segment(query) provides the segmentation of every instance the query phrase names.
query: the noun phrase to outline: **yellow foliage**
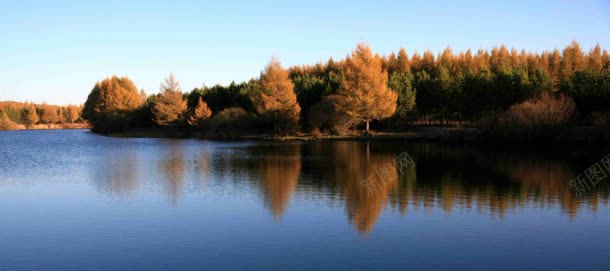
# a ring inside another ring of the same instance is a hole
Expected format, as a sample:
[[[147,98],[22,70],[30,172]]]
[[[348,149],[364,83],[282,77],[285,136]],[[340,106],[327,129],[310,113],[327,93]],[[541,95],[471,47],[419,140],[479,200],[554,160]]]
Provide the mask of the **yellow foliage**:
[[[113,76],[96,83],[88,97],[83,110],[83,117],[95,126],[98,121],[107,122],[104,120],[112,121],[110,118],[123,117],[125,113],[135,110],[143,103],[134,84],[131,80],[126,77],[121,77]]]
[[[156,124],[161,125],[171,125],[182,120],[187,109],[187,103],[184,99],[182,93],[170,90],[166,90],[154,99],[152,111],[154,118]]]
[[[387,118],[392,116],[396,109],[397,93],[390,90],[387,86],[388,75],[382,68],[380,59],[374,56],[370,48],[364,44],[359,44],[350,57],[347,58],[344,69],[344,78],[337,92],[338,97],[336,107],[340,111],[356,120],[362,121],[367,123],[367,133],[368,131],[368,123],[372,120]]]
[[[212,111],[207,104],[200,96],[197,105],[193,111],[191,113],[187,121],[189,125],[194,126],[199,126],[212,115]]]
[[[275,126],[276,132],[288,131],[297,128],[301,108],[297,101],[296,95],[294,91],[294,85],[289,76],[289,71],[283,68],[278,60],[274,58],[267,66],[264,72],[261,73],[260,81],[262,89],[258,95],[254,96],[253,101],[257,112],[273,122]]]

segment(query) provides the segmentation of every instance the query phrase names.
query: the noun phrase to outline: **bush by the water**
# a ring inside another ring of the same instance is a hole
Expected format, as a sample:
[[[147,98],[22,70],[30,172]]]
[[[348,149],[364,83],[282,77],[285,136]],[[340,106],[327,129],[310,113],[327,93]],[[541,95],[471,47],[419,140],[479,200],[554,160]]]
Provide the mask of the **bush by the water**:
[[[504,125],[508,127],[513,127],[517,129],[522,128],[533,128],[555,126],[567,123],[573,116],[575,109],[575,104],[572,98],[562,94],[558,96],[555,96],[545,91],[539,98],[528,100],[520,104],[514,105],[509,108],[505,114],[504,119]]]
[[[511,106],[508,110],[495,116],[484,119],[481,124],[482,131],[486,136],[495,137],[502,137],[506,140],[515,141],[529,141],[547,139],[559,130],[557,129],[572,121],[576,107],[573,99],[563,94],[555,95],[544,91],[538,98],[530,99],[522,103]]]
[[[248,113],[244,109],[237,107],[233,107],[222,110],[208,121],[207,128],[208,135],[219,137],[235,137],[252,131],[253,128],[256,127],[259,122],[255,117]]]

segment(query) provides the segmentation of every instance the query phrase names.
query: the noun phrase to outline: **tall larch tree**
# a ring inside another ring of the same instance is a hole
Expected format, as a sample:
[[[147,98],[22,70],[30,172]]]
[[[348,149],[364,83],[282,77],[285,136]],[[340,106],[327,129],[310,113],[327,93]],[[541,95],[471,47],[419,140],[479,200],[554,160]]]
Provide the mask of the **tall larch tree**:
[[[187,110],[187,102],[184,98],[178,81],[177,81],[171,72],[160,87],[161,93],[154,99],[152,109],[154,120],[157,125],[166,126],[178,124],[181,120],[182,121]]]
[[[572,40],[572,43],[566,47],[563,51],[563,56],[561,62],[562,80],[567,80],[573,75],[575,71],[578,71],[582,69],[586,63],[583,52],[578,42]]]
[[[211,110],[206,102],[200,97],[199,98],[196,107],[190,112],[188,120],[187,120],[189,125],[194,127],[201,126],[202,123],[206,120],[210,118],[212,114],[212,110]]]
[[[396,61],[394,66],[394,70],[395,72],[404,73],[410,71],[410,65],[409,58],[404,48],[400,48],[399,52],[396,58]]]
[[[337,92],[337,109],[343,113],[360,122],[364,122],[367,134],[369,131],[369,123],[373,120],[382,119],[390,117],[394,114],[396,109],[397,93],[390,90],[387,86],[388,74],[383,71],[379,59],[374,56],[370,48],[366,45],[361,43],[357,45],[351,56],[346,59],[344,70],[344,78]]]
[[[588,59],[588,67],[595,70],[600,71],[603,67],[602,52],[601,48],[599,44],[598,44],[589,52]]]
[[[290,79],[289,71],[283,68],[277,59],[273,58],[267,66],[260,76],[260,81],[261,89],[259,94],[254,96],[252,101],[258,114],[273,122],[275,132],[279,134],[295,130],[298,126],[299,119],[301,108],[297,101],[297,97],[294,90],[294,84]]]

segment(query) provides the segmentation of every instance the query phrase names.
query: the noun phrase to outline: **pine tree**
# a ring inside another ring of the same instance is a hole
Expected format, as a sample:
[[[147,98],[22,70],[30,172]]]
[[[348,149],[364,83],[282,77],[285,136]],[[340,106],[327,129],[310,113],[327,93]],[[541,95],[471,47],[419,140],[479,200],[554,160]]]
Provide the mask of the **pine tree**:
[[[397,93],[390,90],[387,86],[388,74],[382,70],[380,61],[373,55],[371,50],[366,44],[359,44],[353,52],[351,56],[347,58],[344,70],[345,77],[340,87],[337,92],[339,98],[337,106],[338,110],[356,120],[365,122],[366,126],[366,132],[369,133],[369,123],[373,120],[387,118],[393,115],[396,109]]]
[[[198,102],[196,106],[190,114],[190,115],[187,121],[189,125],[194,126],[200,126],[203,122],[204,121],[211,117],[212,113],[211,109],[209,107],[201,97],[199,97]]]
[[[296,95],[294,91],[294,85],[289,76],[289,71],[283,68],[278,60],[273,58],[261,74],[260,79],[261,89],[260,93],[253,98],[253,103],[257,112],[266,118],[272,121],[275,127],[275,132],[281,134],[283,129],[286,132],[296,129],[298,125],[301,108],[297,101]]]
[[[415,106],[416,98],[416,91],[412,86],[413,76],[410,72],[406,72],[400,73],[397,72],[392,74],[389,78],[388,83],[388,87],[392,90],[398,93],[396,115],[400,121],[405,121],[407,114],[413,110]]]

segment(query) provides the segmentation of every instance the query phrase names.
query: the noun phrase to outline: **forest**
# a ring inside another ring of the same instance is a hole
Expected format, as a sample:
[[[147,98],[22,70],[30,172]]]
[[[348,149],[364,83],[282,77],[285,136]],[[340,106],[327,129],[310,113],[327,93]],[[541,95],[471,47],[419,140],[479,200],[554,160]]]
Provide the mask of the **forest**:
[[[199,87],[185,93],[172,73],[161,84],[159,93],[150,95],[140,89],[127,77],[112,76],[96,83],[90,93],[82,111],[82,118],[90,123],[94,132],[107,133],[137,129],[159,129],[181,131],[189,136],[236,136],[246,134],[268,134],[279,135],[300,134],[323,135],[367,134],[406,130],[414,126],[449,126],[476,127],[483,131],[501,132],[507,134],[546,130],[554,127],[605,126],[610,120],[610,55],[598,45],[586,51],[574,40],[562,50],[535,52],[508,48],[504,45],[487,50],[453,52],[450,47],[436,54],[428,50],[422,54],[415,52],[410,55],[403,49],[384,55],[375,54],[367,44],[360,44],[343,59],[331,59],[321,63],[284,68],[276,58],[272,59],[258,77],[245,82]],[[9,113],[11,119],[23,119],[23,113]],[[45,113],[36,108],[38,115]]]

